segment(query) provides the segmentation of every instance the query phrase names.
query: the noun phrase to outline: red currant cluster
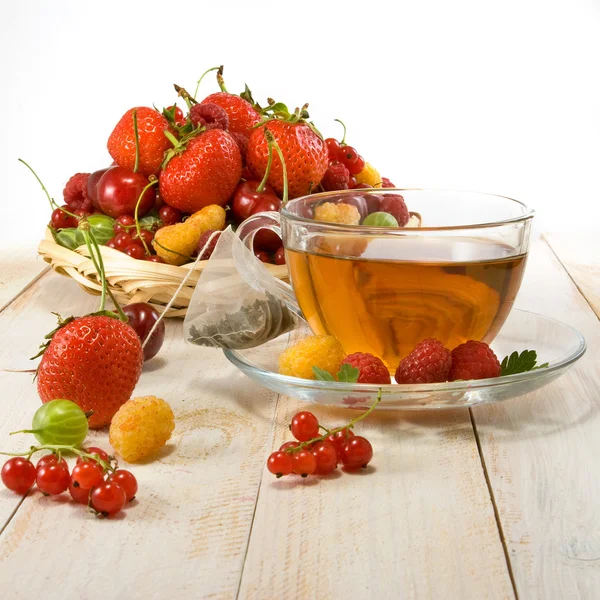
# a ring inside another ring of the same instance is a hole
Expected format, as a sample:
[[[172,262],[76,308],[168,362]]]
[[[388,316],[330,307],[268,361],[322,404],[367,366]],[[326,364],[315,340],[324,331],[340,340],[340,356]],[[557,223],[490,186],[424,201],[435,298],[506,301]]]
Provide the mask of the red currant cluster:
[[[141,227],[138,235],[134,217],[130,215],[120,215],[116,220],[113,229],[115,235],[107,241],[105,245],[109,247],[120,251],[135,259],[160,263],[164,263],[163,259],[157,255],[147,253],[152,251],[152,247],[151,243],[154,238],[154,233],[147,229]],[[168,208],[170,210],[163,212],[177,211],[180,219],[172,223],[181,221],[181,213],[176,209],[164,206],[160,209]]]
[[[110,456],[102,449],[95,447],[89,447],[85,451],[72,449],[79,455],[77,462],[71,472],[66,461],[55,451],[42,457],[35,466],[30,460],[32,453],[48,447],[33,447],[28,456],[16,456],[8,460],[2,467],[1,478],[4,486],[20,495],[26,495],[35,483],[43,495],[60,495],[68,489],[71,496],[76,502],[87,505],[100,516],[108,517],[117,514],[126,504],[134,499],[138,489],[136,477],[129,471],[117,468]]]
[[[345,144],[345,126],[344,129],[344,139],[340,142],[334,138],[330,138],[324,139],[328,150],[329,166],[322,180],[321,185],[325,191],[331,191],[347,189],[353,189],[358,186],[354,175],[358,174],[365,168],[365,161],[352,146]]]
[[[305,477],[312,474],[323,475],[333,472],[340,462],[346,469],[352,470],[366,467],[373,457],[373,450],[369,441],[365,438],[354,434],[351,428],[359,421],[366,417],[375,406],[374,404],[367,412],[352,421],[346,426],[329,430],[321,425],[313,413],[305,411],[297,413],[291,421],[290,430],[297,441],[289,441],[284,443],[279,450],[271,454],[267,461],[267,469],[278,477],[294,473]],[[319,430],[325,430],[324,435],[319,436]]]

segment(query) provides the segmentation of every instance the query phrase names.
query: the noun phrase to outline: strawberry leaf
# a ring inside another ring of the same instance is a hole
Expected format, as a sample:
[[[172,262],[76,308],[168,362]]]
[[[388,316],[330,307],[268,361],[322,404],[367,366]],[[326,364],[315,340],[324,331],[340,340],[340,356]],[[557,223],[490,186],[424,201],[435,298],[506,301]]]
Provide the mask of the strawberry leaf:
[[[537,352],[534,350],[523,350],[520,354],[516,351],[505,357],[501,363],[501,376],[510,375],[527,372],[538,369],[548,367],[549,362],[537,366]]]
[[[340,382],[356,383],[360,374],[360,369],[353,367],[349,364],[345,363],[341,367],[337,375]]]
[[[316,366],[313,366],[312,369],[315,376],[317,380],[326,381],[335,381],[335,378],[328,372]]]

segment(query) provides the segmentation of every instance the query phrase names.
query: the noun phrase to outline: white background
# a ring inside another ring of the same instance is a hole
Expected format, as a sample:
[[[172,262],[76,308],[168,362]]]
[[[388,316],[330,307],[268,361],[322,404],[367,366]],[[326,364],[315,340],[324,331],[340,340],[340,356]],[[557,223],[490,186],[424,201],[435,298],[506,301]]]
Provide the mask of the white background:
[[[518,198],[537,209],[537,229],[598,229],[600,193],[600,5],[597,0],[413,1],[326,2],[207,1],[19,1],[2,3],[0,29],[2,211],[0,215],[0,245],[7,249],[17,242],[30,243],[32,253],[50,215],[46,201],[35,180],[16,159],[22,157],[32,164],[57,200],[69,175],[79,171],[92,171],[110,164],[105,141],[124,111],[136,105],[163,106],[175,101],[174,81],[193,90],[200,73],[212,66],[224,64],[229,91],[240,91],[247,81],[259,102],[269,95],[295,106],[310,101],[312,117],[325,135],[340,135],[335,116],[344,119],[349,129],[349,142],[399,186],[444,187],[494,192]],[[202,84],[201,95],[218,90],[211,73]]]

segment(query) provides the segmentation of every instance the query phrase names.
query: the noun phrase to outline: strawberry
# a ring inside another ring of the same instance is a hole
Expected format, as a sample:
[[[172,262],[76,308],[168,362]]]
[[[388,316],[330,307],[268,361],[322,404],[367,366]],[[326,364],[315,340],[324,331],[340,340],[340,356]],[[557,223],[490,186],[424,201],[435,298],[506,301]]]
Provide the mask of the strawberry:
[[[68,399],[75,402],[85,411],[94,411],[89,420],[90,428],[98,428],[108,425],[120,406],[129,400],[140,376],[144,358],[140,340],[134,329],[119,319],[102,315],[90,315],[61,322],[44,352],[37,373],[37,384],[38,392],[43,403],[59,398]]]
[[[146,107],[139,107],[127,111],[116,125],[108,140],[107,147],[111,156],[119,166],[134,170],[135,160],[135,140],[133,118],[133,111],[136,110],[137,114],[139,149],[139,162],[138,171],[147,176],[158,173],[162,163],[165,151],[171,148],[171,144],[163,132],[169,129],[169,124],[165,117],[154,109]]]
[[[286,164],[290,199],[308,194],[318,186],[327,170],[329,161],[326,143],[313,130],[309,125],[302,121],[291,121],[273,118],[267,121],[265,125],[254,130],[249,139],[246,157],[247,164],[256,179],[261,180],[265,172],[268,160],[268,144],[264,130],[265,126],[272,134],[280,148]],[[281,162],[277,153],[275,152],[268,182],[279,195],[283,193],[283,172]]]
[[[201,105],[209,103],[214,104],[225,110],[229,119],[229,131],[232,133],[239,133],[250,137],[253,127],[260,122],[260,116],[250,103],[237,95],[224,92],[218,92],[210,95],[200,102]]]
[[[179,144],[172,149],[173,155],[160,173],[159,184],[161,198],[168,204],[184,212],[193,213],[211,204],[225,205],[234,192],[241,175],[242,166],[241,155],[237,144],[230,134],[220,129],[212,129],[200,133],[184,143]]]

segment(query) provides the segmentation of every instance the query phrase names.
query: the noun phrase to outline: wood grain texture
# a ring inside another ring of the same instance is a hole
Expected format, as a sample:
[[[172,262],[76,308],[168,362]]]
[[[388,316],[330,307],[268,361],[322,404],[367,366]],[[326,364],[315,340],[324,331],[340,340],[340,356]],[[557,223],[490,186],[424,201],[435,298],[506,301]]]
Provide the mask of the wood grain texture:
[[[156,394],[169,401],[176,415],[176,431],[156,461],[130,466],[140,485],[138,500],[118,518],[102,521],[68,499],[45,497],[35,490],[25,499],[0,536],[0,587],[2,597],[62,599],[163,598],[233,598],[237,591],[269,439],[276,396],[246,379],[216,351],[187,345],[182,342],[181,321],[168,322],[168,336],[160,356],[147,363],[135,395]],[[97,300],[81,291],[73,282],[61,277],[49,276],[34,285],[0,315],[0,328],[4,342],[0,347],[0,365],[16,360],[13,355],[30,356],[44,333],[51,328],[54,318],[48,312],[60,308],[64,314],[79,314],[94,307]],[[10,439],[7,432],[25,427],[40,403],[29,373],[0,373],[0,437],[3,448],[27,448],[34,438]],[[21,500],[6,489],[0,492],[0,523],[5,524]],[[106,431],[94,434],[91,440],[109,450]]]
[[[591,232],[580,232],[572,235],[551,232],[544,235],[548,243],[579,289],[593,308],[596,314],[600,318],[600,236]]]
[[[503,530],[520,599],[597,599],[600,593],[600,464],[597,459],[600,454],[600,363],[598,359],[600,344],[600,323],[546,243],[537,243],[532,249],[522,289],[517,303],[519,307],[557,318],[579,329],[586,336],[588,352],[572,370],[549,386],[535,393],[497,405],[472,409]]]

